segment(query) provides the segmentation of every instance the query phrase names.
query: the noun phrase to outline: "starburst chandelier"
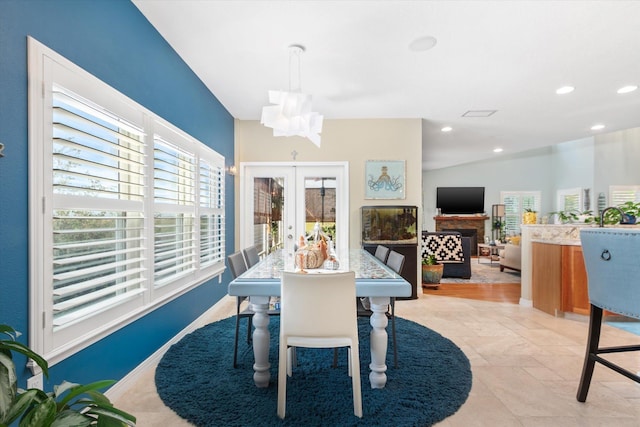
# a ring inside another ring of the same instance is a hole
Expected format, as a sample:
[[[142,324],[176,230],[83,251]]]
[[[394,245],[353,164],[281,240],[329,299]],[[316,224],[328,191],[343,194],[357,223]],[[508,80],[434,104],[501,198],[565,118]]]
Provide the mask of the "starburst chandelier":
[[[290,71],[289,80],[289,91],[268,90],[269,102],[274,105],[265,106],[262,110],[261,122],[264,126],[272,128],[274,136],[299,136],[307,138],[319,148],[321,141],[320,134],[322,130],[323,116],[316,112],[311,112],[312,96],[301,92],[301,55],[306,51],[302,45],[292,45],[288,47],[290,51],[289,66]],[[292,83],[294,71],[296,71],[295,87]]]

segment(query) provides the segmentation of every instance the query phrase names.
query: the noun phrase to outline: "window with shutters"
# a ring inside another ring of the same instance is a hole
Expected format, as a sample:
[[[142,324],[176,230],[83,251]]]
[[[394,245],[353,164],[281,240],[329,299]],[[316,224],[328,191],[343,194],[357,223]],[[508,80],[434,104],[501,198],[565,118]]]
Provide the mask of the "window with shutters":
[[[640,202],[640,185],[613,185],[609,187],[609,194],[610,206],[618,206],[623,204],[627,202],[633,202],[635,203]]]
[[[583,211],[582,206],[582,195],[583,191],[582,188],[572,188],[570,189],[565,189],[557,190],[556,195],[556,200],[557,210],[561,211],[578,213]]]
[[[30,196],[31,346],[53,364],[209,279],[224,272],[224,158],[217,153],[30,38],[29,44],[30,162]]]
[[[505,232],[507,236],[512,235],[517,235],[521,234],[520,226],[522,222],[522,215],[527,208],[537,212],[540,212],[541,196],[541,192],[537,191],[503,191],[501,194],[501,203],[505,205]]]

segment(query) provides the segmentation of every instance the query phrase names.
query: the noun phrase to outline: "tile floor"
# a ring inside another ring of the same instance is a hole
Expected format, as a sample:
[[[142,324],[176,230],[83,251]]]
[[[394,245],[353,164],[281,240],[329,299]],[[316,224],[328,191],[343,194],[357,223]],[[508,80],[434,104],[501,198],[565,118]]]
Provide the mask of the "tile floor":
[[[575,396],[582,367],[586,341],[587,321],[586,317],[556,318],[534,309],[512,304],[421,294],[417,300],[399,301],[396,305],[396,315],[420,323],[438,332],[458,345],[470,359],[473,375],[473,386],[467,401],[457,413],[437,425],[442,427],[497,426],[640,426],[640,386],[601,365],[597,365],[586,404],[577,402]],[[153,372],[146,372],[133,386],[114,401],[117,406],[136,415],[139,427],[156,426],[168,426],[177,427],[190,425],[164,406],[155,391]],[[640,338],[629,332],[605,325],[601,341],[602,345],[618,345],[639,342]],[[229,316],[234,313],[234,299],[227,297],[219,302],[210,312],[210,322]],[[640,354],[618,355],[613,358],[633,371],[640,370]]]

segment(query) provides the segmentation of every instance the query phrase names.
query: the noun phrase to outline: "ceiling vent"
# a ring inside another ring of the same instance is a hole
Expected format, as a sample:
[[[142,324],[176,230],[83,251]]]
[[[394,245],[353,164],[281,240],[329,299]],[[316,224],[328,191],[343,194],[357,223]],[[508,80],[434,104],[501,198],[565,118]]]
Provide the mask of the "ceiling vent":
[[[469,110],[462,115],[462,117],[488,117],[492,115],[498,111],[496,110]]]

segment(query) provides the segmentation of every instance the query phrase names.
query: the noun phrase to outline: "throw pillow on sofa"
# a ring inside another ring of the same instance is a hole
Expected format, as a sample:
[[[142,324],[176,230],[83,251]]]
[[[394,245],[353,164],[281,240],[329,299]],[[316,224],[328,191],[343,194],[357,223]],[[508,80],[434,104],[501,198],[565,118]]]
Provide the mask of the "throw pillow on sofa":
[[[464,257],[462,247],[462,243],[460,235],[439,234],[435,235],[431,234],[422,236],[422,258],[426,258],[429,254],[434,254],[439,263],[457,263],[464,262]]]

